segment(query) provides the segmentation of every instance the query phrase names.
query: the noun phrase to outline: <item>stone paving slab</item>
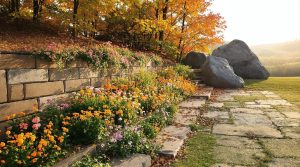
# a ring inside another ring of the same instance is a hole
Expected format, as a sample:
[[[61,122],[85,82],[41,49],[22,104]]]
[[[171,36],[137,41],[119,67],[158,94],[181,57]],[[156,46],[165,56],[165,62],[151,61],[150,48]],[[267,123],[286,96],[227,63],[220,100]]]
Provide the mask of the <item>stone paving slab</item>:
[[[257,109],[262,108],[260,109],[272,108],[271,105],[263,104],[258,104],[256,105],[247,105],[244,107],[249,108],[259,108]]]
[[[194,99],[189,99],[179,104],[179,107],[182,108],[199,108],[203,106],[205,104],[206,100],[201,98],[197,99],[199,98],[192,98]]]
[[[202,115],[202,117],[207,118],[215,119],[228,120],[229,118],[229,114],[226,112],[214,111],[210,111],[205,113]]]
[[[179,113],[177,113],[175,118],[174,121],[177,125],[178,124],[186,126],[190,125],[195,123],[197,119],[197,116],[193,115],[187,115]]]
[[[267,116],[259,114],[255,114],[241,113],[233,113],[234,119],[234,123],[237,125],[251,125],[255,126],[259,125],[272,126],[272,122]]]
[[[300,113],[298,112],[282,112],[282,114],[283,114],[288,118],[295,119],[299,119],[300,121]]]
[[[261,105],[272,105],[276,106],[280,105],[291,106],[291,105],[288,101],[284,100],[276,100],[273,99],[269,100],[256,100],[257,103]]]
[[[209,107],[220,108],[224,107],[224,103],[211,103],[210,102]]]
[[[228,101],[234,101],[234,97],[229,94],[223,94],[219,96],[216,98],[216,100],[221,102]]]
[[[177,155],[177,154],[181,147],[184,143],[184,139],[180,139],[173,137],[166,137],[166,135],[163,139],[159,139],[161,140],[157,142],[162,144],[162,148],[159,150],[159,154],[161,154],[161,155],[175,158]]]
[[[268,166],[271,167],[299,167],[300,165],[300,161],[299,159],[287,158],[276,158],[272,161],[274,162],[269,163]]]
[[[240,165],[253,166],[257,166],[257,162],[254,157],[255,156],[262,157],[266,156],[262,153],[262,150],[260,149],[242,149],[238,148],[221,146],[217,146],[214,153],[216,161],[220,163],[229,164]]]
[[[241,113],[256,114],[263,114],[263,111],[258,109],[254,109],[244,108],[232,108],[229,110],[233,113]]]
[[[281,118],[280,118],[271,118],[272,121],[276,126],[281,127],[299,127],[300,125],[300,120],[298,119]]]
[[[233,136],[217,135],[217,145],[223,146],[232,147],[243,149],[245,148],[252,149],[261,149],[261,147],[257,142],[256,140],[247,138],[245,137]]]
[[[183,115],[194,116],[198,116],[200,114],[200,110],[199,109],[187,108],[180,108],[178,113]]]
[[[274,156],[279,158],[286,157],[291,157],[300,158],[300,139],[262,139],[262,141],[264,145]]]
[[[167,127],[163,129],[160,133],[160,135],[175,137],[181,139],[186,139],[188,134],[191,132],[190,128],[188,127],[183,127],[171,126],[167,126]]]
[[[281,129],[283,133],[284,133],[286,137],[296,139],[300,139],[300,127],[282,127],[282,129]]]
[[[273,127],[261,125],[256,126],[246,125],[238,125],[222,124],[218,124],[213,127],[213,134],[217,134],[233,136],[244,136],[246,137],[251,136],[264,137],[277,138],[281,138],[284,136],[278,130]]]

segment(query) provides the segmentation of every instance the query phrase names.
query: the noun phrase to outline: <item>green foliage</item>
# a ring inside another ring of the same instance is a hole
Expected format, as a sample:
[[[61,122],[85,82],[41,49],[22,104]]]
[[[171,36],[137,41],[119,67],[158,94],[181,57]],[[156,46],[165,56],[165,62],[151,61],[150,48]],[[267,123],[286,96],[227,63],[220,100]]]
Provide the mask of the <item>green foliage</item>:
[[[77,120],[77,119],[72,121],[72,126],[70,126],[69,131],[70,129],[69,136],[70,134],[71,143],[77,145],[75,144],[87,145],[104,139],[105,137],[105,129],[106,131],[105,125],[103,120],[98,118],[92,117],[94,118],[90,118],[83,120]]]
[[[110,163],[102,163],[107,161],[107,157],[105,155],[98,152],[96,154],[91,156],[86,156],[82,158],[84,159],[82,159],[74,164],[74,165],[71,166],[73,167],[112,167],[108,164]]]
[[[177,64],[177,65],[173,67],[174,71],[178,74],[176,75],[183,76],[184,78],[188,78],[191,74],[191,68],[188,66],[183,65],[181,64]]]

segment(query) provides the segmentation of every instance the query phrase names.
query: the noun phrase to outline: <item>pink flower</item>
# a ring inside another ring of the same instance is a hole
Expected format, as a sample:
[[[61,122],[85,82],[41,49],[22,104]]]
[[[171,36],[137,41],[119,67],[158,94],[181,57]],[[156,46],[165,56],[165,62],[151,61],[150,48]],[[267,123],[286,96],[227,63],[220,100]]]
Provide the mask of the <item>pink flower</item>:
[[[40,122],[40,117],[36,117],[32,119],[32,122],[36,124]]]
[[[22,131],[22,129],[25,130],[28,128],[28,124],[26,123],[20,123],[19,126]]]
[[[38,130],[41,125],[40,123],[35,123],[37,124],[33,124],[32,127],[34,130]]]

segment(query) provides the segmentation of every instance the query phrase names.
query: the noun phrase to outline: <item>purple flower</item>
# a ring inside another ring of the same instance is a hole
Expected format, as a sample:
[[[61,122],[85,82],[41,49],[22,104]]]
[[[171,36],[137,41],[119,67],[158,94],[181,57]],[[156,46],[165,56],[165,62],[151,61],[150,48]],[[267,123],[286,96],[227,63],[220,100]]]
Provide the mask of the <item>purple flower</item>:
[[[123,135],[121,131],[119,131],[115,132],[112,136],[111,141],[112,142],[114,143],[123,139]]]

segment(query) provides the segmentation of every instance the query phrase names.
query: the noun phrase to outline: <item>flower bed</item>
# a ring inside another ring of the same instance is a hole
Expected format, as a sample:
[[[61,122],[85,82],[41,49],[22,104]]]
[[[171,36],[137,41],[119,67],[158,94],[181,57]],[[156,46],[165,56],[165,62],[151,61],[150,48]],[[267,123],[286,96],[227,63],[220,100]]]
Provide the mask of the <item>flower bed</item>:
[[[76,146],[82,146],[94,143],[101,145],[101,149],[97,153],[103,163],[113,157],[124,157],[136,153],[143,153],[153,155],[159,146],[153,144],[152,140],[160,130],[164,126],[172,121],[172,117],[176,110],[176,104],[178,103],[195,91],[196,87],[184,77],[188,76],[188,68],[181,66],[174,67],[170,67],[155,73],[151,72],[141,71],[130,78],[118,78],[100,88],[96,88],[88,87],[75,94],[68,102],[60,103],[49,101],[49,105],[44,111],[29,115],[20,114],[9,116],[14,118],[4,135],[5,138],[0,142],[0,163],[4,166],[48,166],[63,158]]]
[[[110,67],[119,68],[127,68],[130,66],[140,66],[145,65],[149,62],[153,62],[157,65],[161,65],[162,61],[161,57],[153,53],[137,52],[132,51],[126,48],[119,47],[115,45],[112,45],[109,43],[98,45],[94,45],[82,47],[82,46],[73,45],[66,47],[63,45],[51,44],[46,48],[39,50],[34,50],[34,55],[38,55],[40,58],[44,58],[49,60],[57,64],[61,68],[69,65],[71,61],[79,60],[85,62],[95,69],[101,69]]]

